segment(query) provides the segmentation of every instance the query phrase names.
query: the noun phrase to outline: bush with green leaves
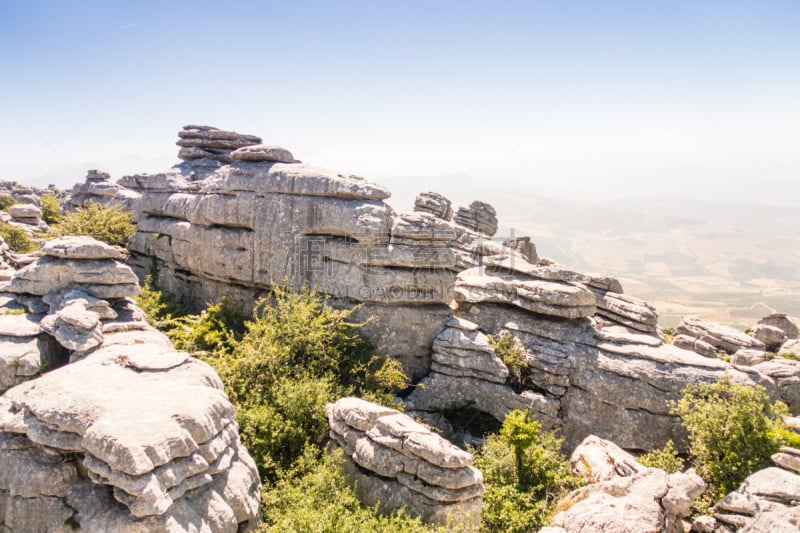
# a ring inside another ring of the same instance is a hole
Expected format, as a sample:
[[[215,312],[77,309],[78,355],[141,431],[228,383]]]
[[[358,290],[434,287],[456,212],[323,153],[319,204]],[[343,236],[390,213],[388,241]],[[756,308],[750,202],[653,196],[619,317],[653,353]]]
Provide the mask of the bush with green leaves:
[[[5,194],[0,194],[0,211],[7,211],[9,207],[18,203],[11,195]]]
[[[324,405],[344,396],[355,395],[386,404],[394,404],[394,393],[406,386],[407,379],[397,359],[375,356],[373,346],[359,334],[358,326],[348,322],[351,311],[333,308],[326,298],[313,289],[305,287],[298,291],[277,287],[270,298],[258,302],[252,319],[245,322],[243,333],[238,339],[231,335],[226,341],[227,348],[213,350],[204,357],[217,371],[226,387],[226,391],[237,408],[237,416],[243,441],[258,463],[262,478],[269,482],[278,479],[282,472],[289,470],[307,445],[321,446],[326,441],[328,429]]]
[[[672,407],[672,412],[681,416],[689,437],[689,453],[693,466],[708,486],[703,503],[712,503],[739,486],[749,474],[770,464],[770,456],[778,450],[788,432],[781,417],[788,414],[788,409],[780,402],[771,402],[764,388],[760,386],[748,386],[735,383],[727,375],[717,382],[690,384],[684,389],[681,399]]]
[[[582,480],[571,472],[568,459],[559,452],[563,439],[556,436],[554,432],[542,432],[539,423],[531,420],[528,412],[516,410],[508,414],[504,421],[499,434],[487,437],[486,442],[477,453],[474,466],[483,472],[487,489],[483,497],[484,501],[481,530],[487,532],[503,531],[513,533],[521,533],[539,529],[547,523],[558,499],[582,484]]]
[[[503,362],[509,370],[509,384],[518,392],[526,386],[524,385],[530,374],[530,369],[528,365],[524,350],[521,344],[509,334],[496,335],[489,335],[489,342],[496,354]]]
[[[28,253],[37,249],[37,245],[24,230],[8,223],[0,223],[0,237],[2,237],[11,250],[18,253]]]
[[[44,194],[40,196],[41,204],[41,218],[49,225],[54,225],[59,224],[62,218],[61,213],[61,206],[59,201],[56,196],[49,194]]]
[[[341,470],[341,455],[339,451],[319,459],[319,451],[309,447],[290,474],[278,481],[272,489],[263,493],[264,522],[258,531],[274,533],[299,532],[398,533],[444,533],[443,529],[423,524],[419,518],[412,518],[401,513],[385,516],[378,515],[376,510],[362,507],[352,488],[347,484]]]
[[[658,468],[670,473],[682,471],[685,465],[684,459],[680,456],[675,448],[672,440],[668,440],[663,448],[654,450],[641,455],[637,458],[638,462],[645,466],[650,467]]]
[[[116,205],[109,207],[104,207],[94,202],[88,202],[74,211],[64,215],[60,223],[52,228],[49,237],[55,237],[69,235],[80,235],[89,236],[112,245],[125,246],[128,238],[136,229],[133,219],[133,213],[120,205]]]

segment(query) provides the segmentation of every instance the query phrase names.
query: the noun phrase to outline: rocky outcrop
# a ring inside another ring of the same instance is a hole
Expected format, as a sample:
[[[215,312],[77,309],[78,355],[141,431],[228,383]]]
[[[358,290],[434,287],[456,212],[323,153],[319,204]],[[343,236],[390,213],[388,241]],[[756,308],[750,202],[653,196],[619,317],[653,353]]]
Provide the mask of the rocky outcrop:
[[[49,227],[41,218],[42,213],[41,208],[33,203],[19,203],[13,205],[8,208],[7,213],[10,218],[9,223],[24,230],[31,235],[35,233],[48,231]]]
[[[241,148],[260,144],[262,140],[257,136],[240,134],[235,132],[222,130],[209,126],[187,125],[178,134],[180,138],[176,144],[181,147],[178,157],[186,161],[201,159],[209,159],[224,163],[232,163],[232,153]]]
[[[739,369],[722,360],[707,358],[665,343],[653,333],[631,328],[634,323],[647,330],[650,308],[621,297],[617,280],[569,272],[553,266],[537,266],[522,262],[489,262],[489,266],[460,273],[456,282],[456,316],[464,320],[451,323],[435,341],[432,371],[408,397],[409,408],[426,411],[435,411],[471,406],[500,418],[512,408],[531,409],[532,417],[542,421],[545,427],[560,428],[570,450],[591,433],[610,440],[627,449],[654,449],[670,439],[679,444],[686,440],[679,418],[670,413],[669,402],[678,400],[686,384],[698,381],[715,381],[727,373],[740,383],[762,383],[775,398],[783,395],[791,403],[793,391],[783,388],[758,369]],[[486,335],[509,336],[522,348],[528,370],[518,393],[493,365],[494,357],[483,340]],[[608,302],[626,302],[626,306],[611,307],[618,312],[601,314],[597,305],[597,292],[606,296]],[[464,338],[455,357],[446,342],[451,338]],[[469,330],[469,336],[453,330]]]
[[[122,257],[120,250],[86,237],[63,237],[45,244],[42,258],[16,273],[6,287],[0,310],[0,428],[0,521],[12,531],[61,530],[67,525],[91,531],[233,531],[249,529],[257,524],[260,484],[255,465],[240,442],[233,409],[215,372],[206,364],[174,350],[166,336],[152,329],[128,296],[139,291],[132,271],[116,261]]]
[[[446,221],[452,221],[454,214],[450,200],[440,194],[433,192],[422,192],[415,198],[414,211],[428,213]]]
[[[460,207],[456,212],[453,220],[457,224],[470,230],[486,236],[491,237],[496,234],[498,227],[498,222],[495,209],[490,205],[481,201],[474,201],[467,207]]]
[[[573,454],[571,462],[582,467],[575,472],[583,474],[590,484],[567,495],[558,507],[567,507],[552,518],[551,527],[541,531],[568,533],[585,533],[599,531],[684,533],[683,520],[690,515],[692,502],[705,490],[705,484],[693,470],[669,474],[660,469],[644,467],[631,456],[610,443],[590,436]],[[614,464],[612,470],[608,464],[603,464],[604,460]],[[599,467],[596,473],[590,467]]]
[[[800,335],[800,330],[796,322],[790,317],[783,313],[773,313],[761,319],[756,325],[763,325],[777,328],[783,332],[787,339],[797,339]]]
[[[693,525],[692,531],[703,532],[737,531],[742,532],[796,532],[800,526],[800,450],[788,447],[783,447],[771,457],[775,465],[751,474],[736,491],[730,493],[714,505],[713,516],[706,516],[698,518]]]
[[[137,203],[141,196],[140,193],[112,182],[109,174],[99,170],[89,170],[85,179],[84,183],[75,184],[70,192],[70,197],[64,208],[68,210],[73,210],[90,202],[98,204],[104,207],[110,207],[114,205],[123,205],[126,209],[136,212]]]
[[[503,245],[518,252],[526,261],[532,264],[536,264],[539,260],[535,244],[532,242],[530,237],[526,236],[522,236],[504,240]]]
[[[359,498],[367,505],[378,505],[382,512],[389,513],[402,508],[413,516],[420,516],[425,522],[447,525],[454,530],[477,531],[479,524],[484,488],[482,474],[472,466],[473,456],[457,447],[407,416],[393,409],[382,407],[357,398],[344,398],[326,406],[333,444],[343,449],[345,460],[345,471],[354,483]]]
[[[765,346],[763,342],[731,327],[719,325],[710,321],[692,317],[683,317],[676,329],[677,333],[693,339],[697,339],[711,346],[716,350],[732,355],[740,349],[751,349],[764,350]]]
[[[182,148],[213,150],[215,158],[188,159],[163,174],[128,176],[124,184],[141,191],[139,228],[130,241],[130,263],[141,277],[155,269],[157,286],[181,296],[185,302],[200,305],[225,295],[247,308],[276,284],[289,280],[297,287],[307,282],[345,306],[364,304],[357,312],[362,317],[376,316],[367,330],[382,352],[400,359],[408,373],[416,379],[427,373],[432,339],[442,328],[449,314],[447,305],[452,297],[455,256],[446,245],[454,236],[453,225],[426,212],[397,216],[386,202],[389,191],[362,178],[296,162],[287,150],[261,145],[259,139],[214,129],[187,126],[179,135]]]

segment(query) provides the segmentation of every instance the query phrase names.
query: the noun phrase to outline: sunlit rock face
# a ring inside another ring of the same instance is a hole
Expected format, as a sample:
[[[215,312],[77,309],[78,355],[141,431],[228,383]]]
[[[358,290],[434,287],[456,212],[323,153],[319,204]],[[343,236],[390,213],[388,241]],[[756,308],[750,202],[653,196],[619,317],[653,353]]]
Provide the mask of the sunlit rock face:
[[[0,302],[0,481],[0,522],[13,531],[62,531],[66,526],[91,531],[187,531],[232,532],[254,528],[258,519],[260,483],[255,465],[240,441],[234,411],[214,370],[185,353],[176,352],[167,338],[150,327],[130,297],[138,293],[137,278],[129,267],[119,262],[123,251],[87,237],[62,237],[44,244],[41,258],[14,273],[4,287]]]

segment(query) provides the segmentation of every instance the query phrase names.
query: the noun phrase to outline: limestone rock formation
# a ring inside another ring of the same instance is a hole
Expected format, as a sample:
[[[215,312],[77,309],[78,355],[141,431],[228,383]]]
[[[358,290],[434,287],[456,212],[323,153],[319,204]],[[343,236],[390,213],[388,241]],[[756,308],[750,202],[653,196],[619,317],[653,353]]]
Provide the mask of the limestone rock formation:
[[[713,516],[702,517],[700,524],[696,520],[692,531],[705,531],[772,532],[778,533],[799,531],[800,527],[800,463],[800,450],[788,447],[783,447],[771,457],[776,466],[763,469],[754,473],[747,478],[736,491],[730,493],[715,504]]]
[[[128,296],[139,291],[131,269],[115,261],[122,257],[119,250],[86,237],[63,237],[45,244],[41,259],[14,274],[0,300],[0,393],[0,485],[0,522],[12,531],[62,530],[69,525],[91,531],[242,531],[257,525],[260,484],[255,464],[241,445],[233,411],[218,377],[208,365],[174,350],[166,336],[152,329]]]
[[[691,338],[698,339],[711,346],[716,350],[732,355],[739,349],[753,349],[764,350],[765,346],[763,342],[731,327],[719,325],[709,321],[692,317],[683,317],[675,331],[680,335],[684,335]]]
[[[785,335],[787,339],[797,339],[800,335],[800,330],[796,322],[790,317],[783,313],[773,313],[759,320],[758,325],[763,325],[775,327],[781,330]]]
[[[628,449],[654,449],[667,441],[684,442],[685,434],[678,418],[669,412],[668,402],[678,400],[688,382],[715,381],[727,373],[740,383],[762,383],[772,395],[793,403],[794,390],[788,381],[783,389],[759,368],[736,368],[721,360],[709,358],[665,343],[648,329],[654,328],[650,307],[622,297],[613,289],[622,289],[616,280],[521,262],[488,261],[488,266],[459,273],[456,283],[456,316],[464,320],[459,323],[451,322],[434,343],[432,371],[408,397],[409,408],[425,411],[440,411],[469,405],[500,418],[512,408],[531,409],[532,417],[541,421],[545,427],[559,427],[566,438],[566,447],[571,450],[589,434],[595,434]],[[508,382],[500,383],[501,373],[481,370],[489,367],[492,354],[482,348],[481,335],[510,335],[523,350],[528,368],[521,393],[513,390]],[[455,335],[458,328],[471,327],[472,351],[459,347],[460,358],[448,357],[445,340]],[[601,314],[597,302],[598,293],[606,298],[605,306],[617,312]],[[610,302],[625,302],[613,307]]]
[[[490,205],[481,201],[474,201],[467,207],[459,207],[454,216],[454,222],[468,229],[490,237],[494,236],[498,228],[498,222],[495,209]]]
[[[209,159],[229,164],[232,160],[231,153],[240,148],[259,144],[263,141],[258,137],[251,135],[245,135],[230,131],[226,131],[208,126],[186,125],[179,134],[180,139],[176,144],[181,147],[178,157],[184,160]]]
[[[572,456],[572,463],[583,467],[575,472],[585,475],[590,484],[567,495],[564,500],[573,504],[553,517],[548,531],[570,533],[602,531],[684,533],[683,519],[690,515],[692,502],[705,490],[705,484],[693,470],[668,474],[660,469],[644,467],[630,455],[610,443],[592,436],[585,440]],[[589,467],[597,467],[598,471],[589,471]]]
[[[64,208],[73,210],[89,202],[93,202],[105,207],[109,207],[119,204],[132,211],[136,212],[136,205],[141,196],[138,192],[129,189],[111,181],[111,177],[108,173],[98,170],[89,170],[84,183],[75,184],[70,192],[70,197]]]
[[[41,208],[32,203],[19,203],[9,207],[7,212],[10,217],[9,223],[22,229],[31,235],[35,233],[47,231],[50,227],[41,219]]]
[[[539,260],[535,244],[532,242],[530,237],[526,236],[522,236],[509,239],[503,241],[503,245],[518,252],[526,261],[532,264],[536,264]]]
[[[452,221],[454,214],[450,200],[440,194],[433,192],[423,192],[418,195],[415,200],[414,211],[429,213],[438,218],[448,221]]]
[[[306,282],[348,307],[360,303],[359,317],[376,316],[367,327],[381,352],[399,358],[410,375],[417,380],[429,370],[431,342],[448,318],[454,278],[455,255],[446,245],[454,236],[452,225],[425,212],[397,216],[384,200],[390,195],[387,189],[359,177],[290,161],[291,153],[261,145],[259,139],[205,127],[188,127],[179,133],[181,147],[215,151],[216,159],[192,159],[161,174],[128,176],[123,183],[143,194],[138,206],[141,216],[136,234],[130,239],[131,265],[142,278],[155,265],[158,287],[182,296],[186,303],[201,304],[219,299],[223,294],[249,308],[257,298],[288,278],[298,287]]]
[[[484,489],[482,474],[471,465],[473,457],[407,416],[393,409],[382,407],[357,398],[344,398],[326,407],[333,442],[344,450],[346,474],[354,481],[358,497],[368,505],[379,505],[382,512],[392,512],[403,507],[411,515],[421,517],[424,521],[449,526],[458,530],[478,530]]]

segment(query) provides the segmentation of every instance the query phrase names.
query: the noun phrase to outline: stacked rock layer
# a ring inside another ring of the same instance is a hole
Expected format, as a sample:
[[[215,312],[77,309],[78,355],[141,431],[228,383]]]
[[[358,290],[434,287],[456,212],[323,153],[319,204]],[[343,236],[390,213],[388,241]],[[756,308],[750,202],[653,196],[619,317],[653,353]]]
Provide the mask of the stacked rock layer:
[[[141,195],[137,192],[124,187],[111,181],[111,177],[108,173],[97,170],[89,170],[85,179],[84,183],[75,184],[71,190],[69,199],[65,204],[66,209],[73,210],[90,202],[98,204],[104,207],[110,207],[114,205],[122,205],[127,209],[135,212],[138,201]]]
[[[230,532],[246,530],[257,524],[260,483],[254,463],[240,443],[233,408],[224,393],[221,381],[208,365],[174,350],[167,337],[148,326],[141,312],[128,297],[139,292],[134,273],[119,262],[120,250],[86,237],[62,237],[46,244],[41,259],[21,270],[6,284],[0,305],[0,416],[0,521],[12,531],[63,530],[66,525],[92,531],[207,531]]]
[[[472,531],[478,529],[484,489],[482,474],[472,466],[473,456],[462,450],[402,413],[356,398],[344,398],[326,407],[333,442],[343,449],[348,466],[344,469],[354,480],[359,498],[368,505],[379,505],[382,512],[392,512],[402,508],[411,515],[420,517],[427,522],[436,523],[460,530]]]

